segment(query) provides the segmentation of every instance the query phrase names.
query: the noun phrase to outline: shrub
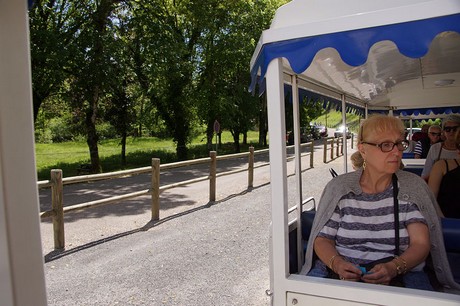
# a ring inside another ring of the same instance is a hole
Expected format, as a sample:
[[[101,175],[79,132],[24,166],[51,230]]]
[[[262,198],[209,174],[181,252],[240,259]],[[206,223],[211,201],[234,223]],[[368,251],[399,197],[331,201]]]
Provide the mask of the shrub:
[[[96,130],[100,140],[116,138],[119,137],[115,129],[110,123],[104,122],[105,123],[100,123],[96,125]]]
[[[48,127],[51,133],[51,136],[52,142],[60,142],[71,141],[73,137],[72,129],[70,124],[68,123],[66,119],[61,117],[56,117],[58,118],[54,118],[50,119]]]

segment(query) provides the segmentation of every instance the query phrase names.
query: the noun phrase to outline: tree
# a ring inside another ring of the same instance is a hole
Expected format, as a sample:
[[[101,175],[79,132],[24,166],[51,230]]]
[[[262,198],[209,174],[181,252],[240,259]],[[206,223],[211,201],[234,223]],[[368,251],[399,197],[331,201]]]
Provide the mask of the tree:
[[[97,122],[100,117],[99,112],[103,104],[109,98],[110,84],[109,80],[121,76],[112,70],[110,51],[115,48],[114,39],[115,35],[113,29],[119,19],[113,14],[120,11],[123,15],[124,9],[117,6],[120,4],[120,0],[105,0],[95,1],[87,0],[84,9],[79,10],[83,22],[80,30],[75,40],[76,45],[72,63],[71,62],[72,74],[69,78],[69,93],[72,102],[75,107],[85,114],[84,119],[86,129],[87,141],[91,163],[91,173],[98,173],[102,171],[99,157],[98,146],[99,137],[97,133],[96,126]]]
[[[95,127],[104,120],[109,121],[122,136],[122,152],[124,152],[123,140],[135,125],[140,136],[146,124],[166,130],[174,138],[178,160],[187,159],[187,146],[194,128],[202,124],[207,125],[208,145],[212,142],[213,124],[216,119],[234,135],[235,149],[239,150],[239,134],[244,134],[259,122],[258,116],[265,116],[263,100],[248,93],[249,77],[248,63],[262,29],[267,28],[276,8],[287,1],[264,0],[237,0],[226,2],[215,0],[163,0],[141,1],[103,0],[37,0],[31,15],[31,24],[34,100],[34,107],[36,115],[41,104],[56,93],[72,111],[74,124],[83,126],[87,139],[93,173],[101,171],[98,149],[98,135]]]
[[[78,3],[72,4],[65,0],[37,0],[29,12],[31,55],[32,81],[33,105],[34,120],[36,121],[41,104],[47,99],[60,93],[63,85],[68,75],[69,71],[68,61],[74,51],[73,46],[75,36],[81,27],[82,21],[79,17],[78,11],[80,8]]]
[[[264,104],[257,98],[248,93],[247,88],[250,82],[249,75],[249,63],[257,41],[262,30],[268,27],[276,8],[287,1],[253,1],[241,0],[223,4],[219,2],[212,7],[213,15],[206,17],[209,22],[208,29],[202,36],[202,59],[197,70],[201,72],[196,92],[202,93],[199,97],[199,114],[202,121],[206,123],[207,129],[208,148],[212,140],[214,119],[219,119],[223,127],[230,130],[233,136],[235,148],[239,152],[239,134],[244,134],[258,122],[260,113],[266,115]]]
[[[136,62],[135,72],[147,99],[156,109],[168,128],[176,144],[176,153],[179,160],[187,159],[187,145],[189,141],[191,126],[195,119],[196,113],[192,97],[193,80],[196,57],[197,42],[203,30],[198,18],[195,13],[202,4],[191,1],[153,1],[133,4],[133,33],[135,44],[133,50],[133,56]]]

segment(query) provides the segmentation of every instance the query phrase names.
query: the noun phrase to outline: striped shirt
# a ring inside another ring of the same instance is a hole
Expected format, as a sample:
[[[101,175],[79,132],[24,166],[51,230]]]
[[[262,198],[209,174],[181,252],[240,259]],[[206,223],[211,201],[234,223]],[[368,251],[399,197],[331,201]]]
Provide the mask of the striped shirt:
[[[422,145],[421,141],[418,141],[415,146],[414,150],[414,154],[416,154],[422,156],[423,151],[422,146]]]
[[[337,252],[347,260],[358,265],[363,264],[386,257],[394,255],[395,247],[395,238],[393,204],[393,189],[391,185],[384,192],[376,194],[356,194],[350,193],[341,198],[331,218],[325,225],[318,236],[330,239],[335,241]],[[408,225],[415,222],[427,223],[415,204],[400,200],[399,203],[399,220],[400,252],[402,253],[409,247],[409,236],[407,230]],[[421,270],[424,265],[423,263],[412,270]]]

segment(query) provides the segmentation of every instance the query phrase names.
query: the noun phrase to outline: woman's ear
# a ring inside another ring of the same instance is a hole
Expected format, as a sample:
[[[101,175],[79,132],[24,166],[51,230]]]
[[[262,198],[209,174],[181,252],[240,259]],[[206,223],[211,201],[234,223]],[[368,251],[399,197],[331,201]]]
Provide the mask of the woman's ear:
[[[360,143],[358,145],[358,150],[363,158],[364,160],[365,158],[365,154],[364,145]]]

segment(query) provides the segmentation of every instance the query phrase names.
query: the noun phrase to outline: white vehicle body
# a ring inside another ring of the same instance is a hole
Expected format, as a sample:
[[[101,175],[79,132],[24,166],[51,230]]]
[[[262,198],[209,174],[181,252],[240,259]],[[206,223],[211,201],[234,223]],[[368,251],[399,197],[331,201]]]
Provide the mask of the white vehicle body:
[[[270,28],[262,33],[251,62],[252,90],[259,84],[259,90],[266,91],[268,106],[272,196],[271,279],[272,305],[359,305],[460,305],[460,296],[443,293],[338,281],[311,277],[289,273],[288,216],[288,193],[286,167],[284,90],[287,83],[292,87],[293,101],[298,101],[299,95],[322,95],[343,110],[353,109],[366,117],[368,113],[381,112],[408,118],[427,118],[460,111],[460,0],[392,0],[380,1],[358,0],[295,0],[278,9]],[[300,229],[300,215],[303,198],[301,176],[297,175],[296,194],[297,224]],[[298,129],[298,104],[293,102],[294,114],[294,130]],[[297,150],[299,147],[298,137],[295,137]],[[346,124],[344,111],[342,123]],[[296,159],[300,163],[299,152]]]

